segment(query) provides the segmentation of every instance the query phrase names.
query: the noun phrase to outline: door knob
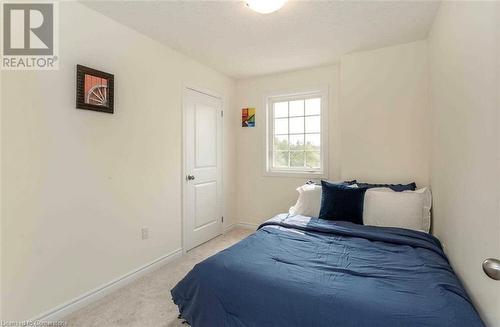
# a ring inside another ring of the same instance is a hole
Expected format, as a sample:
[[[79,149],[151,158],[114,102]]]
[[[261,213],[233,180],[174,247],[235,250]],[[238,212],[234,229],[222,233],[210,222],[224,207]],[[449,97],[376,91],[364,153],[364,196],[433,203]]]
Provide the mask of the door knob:
[[[489,258],[484,261],[482,265],[484,272],[491,278],[495,280],[500,280],[500,260]]]
[[[186,178],[187,181],[194,180],[195,178],[195,176],[193,175],[187,175]]]

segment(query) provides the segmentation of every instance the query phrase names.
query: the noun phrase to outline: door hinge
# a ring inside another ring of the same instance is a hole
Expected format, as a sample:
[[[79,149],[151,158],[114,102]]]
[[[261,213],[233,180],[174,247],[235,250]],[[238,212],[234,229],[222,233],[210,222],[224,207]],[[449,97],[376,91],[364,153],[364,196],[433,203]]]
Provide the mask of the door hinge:
[[[221,109],[221,117],[223,117],[224,113],[223,109],[222,111]]]
[[[222,215],[221,220],[223,223],[224,221],[224,217]]]

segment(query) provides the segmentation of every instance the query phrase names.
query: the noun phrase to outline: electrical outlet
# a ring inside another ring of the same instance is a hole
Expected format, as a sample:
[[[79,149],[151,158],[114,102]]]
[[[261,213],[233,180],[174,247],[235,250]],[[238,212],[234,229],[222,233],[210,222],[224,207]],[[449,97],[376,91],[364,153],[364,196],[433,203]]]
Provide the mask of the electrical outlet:
[[[142,240],[145,240],[149,238],[149,228],[145,226],[141,228],[141,232]]]

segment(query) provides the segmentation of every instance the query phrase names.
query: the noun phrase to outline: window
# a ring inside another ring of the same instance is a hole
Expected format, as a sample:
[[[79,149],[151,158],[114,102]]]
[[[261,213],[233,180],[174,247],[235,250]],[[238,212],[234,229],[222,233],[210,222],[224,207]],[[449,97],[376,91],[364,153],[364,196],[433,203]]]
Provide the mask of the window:
[[[326,151],[327,131],[327,98],[324,91],[312,92],[285,96],[269,97],[267,103],[267,113],[268,121],[266,174],[271,175],[288,175],[305,176],[314,175],[318,177],[326,175],[326,161],[327,155]]]

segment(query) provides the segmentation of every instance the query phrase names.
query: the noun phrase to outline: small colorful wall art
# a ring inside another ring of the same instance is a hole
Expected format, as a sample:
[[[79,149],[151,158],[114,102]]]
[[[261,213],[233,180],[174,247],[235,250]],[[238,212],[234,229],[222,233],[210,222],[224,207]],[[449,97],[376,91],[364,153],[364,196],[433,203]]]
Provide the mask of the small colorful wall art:
[[[104,112],[113,114],[114,110],[113,101],[114,103],[114,75],[83,66],[77,64],[76,107],[77,108]]]
[[[255,127],[255,108],[243,108],[242,111],[242,127]]]

